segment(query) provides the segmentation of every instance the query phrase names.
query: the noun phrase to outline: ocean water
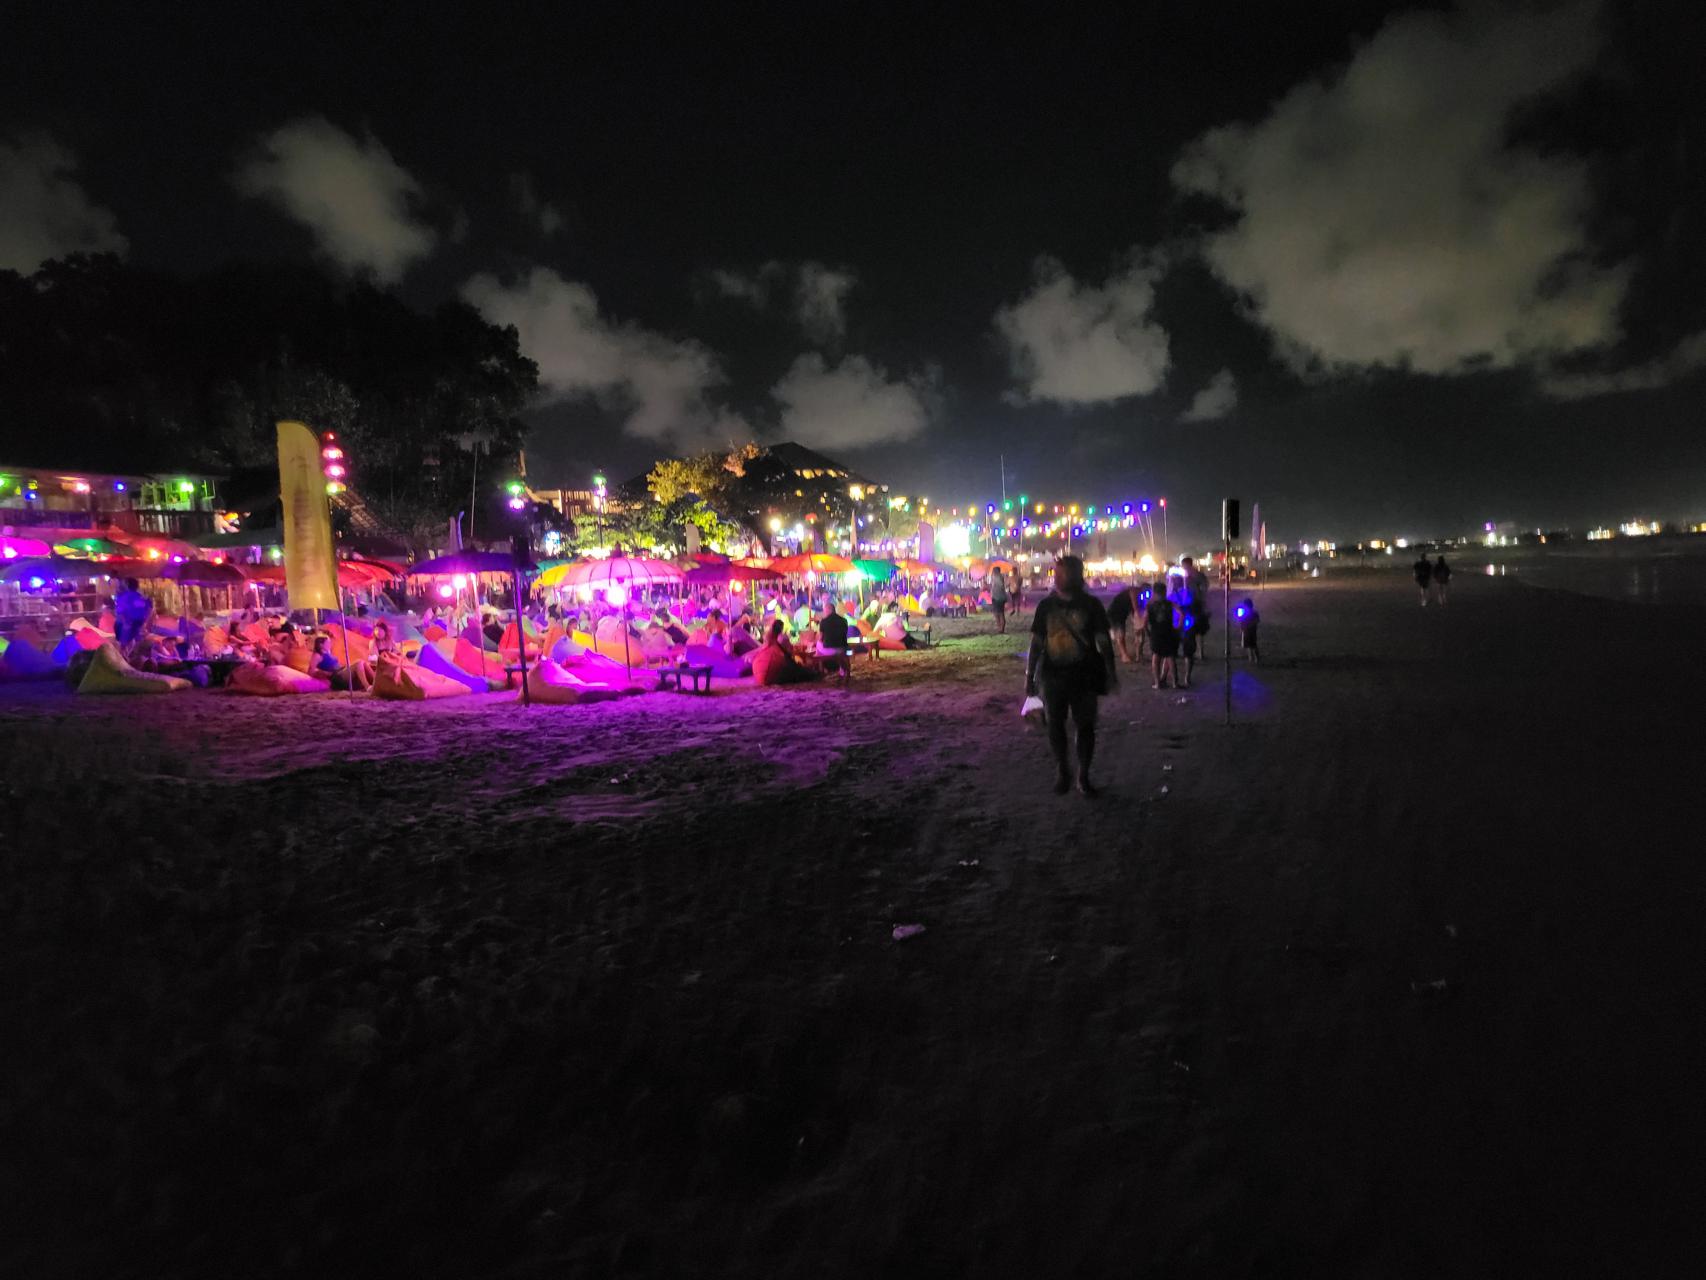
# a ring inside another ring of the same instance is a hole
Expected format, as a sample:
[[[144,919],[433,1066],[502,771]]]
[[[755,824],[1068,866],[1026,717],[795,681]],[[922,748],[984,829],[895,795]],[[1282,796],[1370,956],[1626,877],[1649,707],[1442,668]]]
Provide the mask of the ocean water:
[[[1609,599],[1672,606],[1706,606],[1706,535],[1613,540],[1602,544],[1570,544],[1556,551],[1546,547],[1461,549],[1453,562],[1458,572],[1507,575],[1527,584]]]

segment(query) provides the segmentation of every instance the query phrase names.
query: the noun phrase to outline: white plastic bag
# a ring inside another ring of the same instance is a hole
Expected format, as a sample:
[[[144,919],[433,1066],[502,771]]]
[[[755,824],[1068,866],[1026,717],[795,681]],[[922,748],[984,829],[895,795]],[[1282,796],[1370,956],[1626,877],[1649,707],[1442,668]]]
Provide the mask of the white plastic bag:
[[[1023,701],[1020,712],[1021,718],[1028,719],[1033,717],[1040,722],[1044,717],[1044,705],[1039,696],[1029,695]]]

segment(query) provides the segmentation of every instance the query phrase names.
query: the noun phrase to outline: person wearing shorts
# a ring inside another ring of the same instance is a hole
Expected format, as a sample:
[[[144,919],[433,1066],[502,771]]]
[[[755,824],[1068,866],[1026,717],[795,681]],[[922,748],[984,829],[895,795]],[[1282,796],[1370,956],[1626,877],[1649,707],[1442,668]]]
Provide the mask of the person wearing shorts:
[[[1157,584],[1152,590],[1150,601],[1145,614],[1145,628],[1151,656],[1152,676],[1152,689],[1160,689],[1164,678],[1177,688],[1176,662],[1179,649],[1179,636],[1174,626],[1173,607],[1166,597],[1163,584]]]
[[[1009,595],[1007,584],[1001,569],[997,567],[992,570],[989,585],[992,610],[995,618],[997,634],[1006,634],[1006,618]]]
[[[1084,587],[1082,559],[1067,555],[1055,562],[1055,590],[1037,604],[1033,617],[1026,677],[1026,695],[1042,697],[1050,747],[1056,767],[1055,793],[1064,794],[1074,783],[1068,762],[1067,720],[1071,718],[1076,733],[1077,789],[1087,797],[1097,793],[1089,778],[1095,747],[1099,696],[1113,691],[1118,679],[1106,610]]]

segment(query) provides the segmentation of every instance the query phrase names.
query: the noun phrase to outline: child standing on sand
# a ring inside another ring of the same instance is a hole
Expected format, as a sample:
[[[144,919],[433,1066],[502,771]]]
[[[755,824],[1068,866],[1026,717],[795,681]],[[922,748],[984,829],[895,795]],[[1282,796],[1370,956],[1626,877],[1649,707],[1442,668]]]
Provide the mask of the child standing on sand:
[[[1235,608],[1235,617],[1240,633],[1240,644],[1247,661],[1259,664],[1260,660],[1258,637],[1259,615],[1251,598],[1246,598]]]

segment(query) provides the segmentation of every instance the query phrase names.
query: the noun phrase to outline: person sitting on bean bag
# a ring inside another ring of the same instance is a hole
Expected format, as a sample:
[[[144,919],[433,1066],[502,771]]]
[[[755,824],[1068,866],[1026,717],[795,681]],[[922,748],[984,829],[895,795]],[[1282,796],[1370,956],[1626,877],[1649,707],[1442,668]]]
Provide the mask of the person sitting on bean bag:
[[[770,624],[765,643],[752,658],[752,670],[755,683],[761,686],[783,685],[813,681],[819,678],[820,673],[807,668],[799,662],[785,634],[785,624],[780,618]]]

